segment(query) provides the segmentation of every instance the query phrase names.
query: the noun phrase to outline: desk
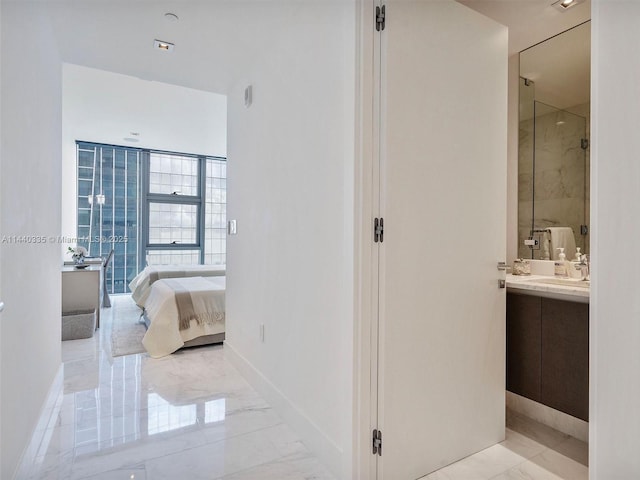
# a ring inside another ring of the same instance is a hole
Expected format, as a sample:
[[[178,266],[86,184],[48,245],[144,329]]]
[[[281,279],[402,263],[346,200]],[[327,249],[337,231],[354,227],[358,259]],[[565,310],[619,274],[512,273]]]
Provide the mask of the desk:
[[[100,257],[85,257],[84,259],[84,263],[87,264],[93,265],[94,264],[103,264],[104,260]],[[75,265],[74,261],[70,259],[71,260],[65,260],[64,262],[64,266]]]
[[[100,312],[102,293],[102,274],[103,266],[97,265],[91,265],[83,269],[77,269],[73,266],[62,266],[62,312],[89,309],[96,309],[96,328],[100,327]]]

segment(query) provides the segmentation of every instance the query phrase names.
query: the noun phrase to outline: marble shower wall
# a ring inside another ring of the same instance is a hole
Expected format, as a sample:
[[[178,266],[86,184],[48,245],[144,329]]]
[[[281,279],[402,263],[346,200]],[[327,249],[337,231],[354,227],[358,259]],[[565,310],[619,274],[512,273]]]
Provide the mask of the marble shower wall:
[[[524,240],[529,237],[533,214],[535,218],[535,228],[543,228],[551,226],[568,226],[573,229],[577,244],[584,252],[588,252],[588,236],[580,236],[580,225],[588,223],[588,148],[586,153],[581,147],[581,138],[588,138],[587,131],[588,105],[583,105],[572,108],[578,115],[536,102],[535,126],[533,117],[520,122],[519,143],[519,257],[531,258],[531,250],[524,245]],[[534,250],[534,258],[541,258],[542,250]]]

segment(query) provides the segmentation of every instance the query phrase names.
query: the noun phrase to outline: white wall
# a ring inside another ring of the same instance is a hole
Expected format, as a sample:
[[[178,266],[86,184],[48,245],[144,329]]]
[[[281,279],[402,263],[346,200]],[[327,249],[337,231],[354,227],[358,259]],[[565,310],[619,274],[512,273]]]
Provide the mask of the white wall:
[[[592,254],[590,400],[590,478],[610,480],[640,478],[640,340],[640,296],[638,292],[638,261],[635,254],[640,233],[640,166],[637,141],[640,122],[640,106],[638,102],[640,63],[637,46],[640,41],[640,2],[633,0],[598,0],[593,2],[592,21],[592,145],[591,149],[592,169],[591,197],[592,217]]]
[[[0,351],[0,452],[3,451],[2,444],[2,367],[2,355]],[[0,140],[2,136],[2,104],[3,106],[2,97],[3,97],[2,92],[2,63],[0,60]],[[0,196],[1,198],[2,172],[2,153],[0,149]],[[2,8],[0,5],[0,40],[2,37]],[[0,302],[4,298],[2,294],[2,275],[0,272]],[[0,208],[0,234],[2,234],[2,211]],[[0,325],[0,349],[2,344],[2,329]],[[2,250],[0,247],[0,265],[2,265]],[[3,463],[1,453],[0,454],[0,465]],[[2,319],[2,313],[0,313],[0,323]],[[0,49],[0,59],[2,58]],[[2,474],[0,466],[0,476]]]
[[[33,236],[56,236],[60,234],[61,99],[61,64],[45,9],[37,2],[1,2],[1,55],[2,68],[0,154],[1,159],[0,204],[0,232],[5,240],[17,236],[25,236],[25,241]],[[0,478],[8,480],[12,478],[37,422],[49,390],[61,364],[60,341],[61,282],[59,245],[49,241],[37,244],[25,243],[18,238],[18,243],[0,242],[2,296],[6,306],[0,325],[1,395],[1,425]]]
[[[162,83],[70,64],[63,64],[63,116],[62,231],[65,236],[75,237],[76,231],[76,140],[226,157],[226,96]],[[135,143],[123,140],[128,137],[134,138],[130,132],[139,132],[139,142]]]
[[[304,442],[341,478],[351,478],[353,334],[353,241],[355,62],[355,5],[351,2],[331,3],[331,9],[321,2],[273,3],[263,21],[291,18],[272,32],[270,51],[247,68],[246,77],[229,97],[228,176],[228,218],[238,221],[238,234],[227,238],[227,352],[229,357],[302,436]],[[253,85],[253,103],[249,109],[244,107],[243,92],[247,84]],[[260,343],[259,325],[265,325],[265,342]]]

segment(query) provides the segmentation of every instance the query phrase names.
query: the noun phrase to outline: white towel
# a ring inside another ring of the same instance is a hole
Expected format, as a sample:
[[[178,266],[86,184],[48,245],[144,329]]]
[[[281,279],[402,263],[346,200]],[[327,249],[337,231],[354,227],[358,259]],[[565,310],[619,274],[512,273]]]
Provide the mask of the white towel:
[[[558,259],[559,252],[558,248],[564,248],[564,252],[567,260],[573,260],[576,252],[576,246],[574,234],[571,227],[549,227],[548,229],[550,233],[550,258],[554,260]]]

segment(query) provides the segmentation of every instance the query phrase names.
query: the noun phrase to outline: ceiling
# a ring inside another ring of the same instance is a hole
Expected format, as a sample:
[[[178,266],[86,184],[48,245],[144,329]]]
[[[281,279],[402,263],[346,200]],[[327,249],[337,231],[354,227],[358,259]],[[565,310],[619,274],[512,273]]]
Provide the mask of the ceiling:
[[[590,24],[586,23],[590,18],[591,9],[590,0],[562,12],[551,6],[554,0],[457,0],[460,2],[509,27],[509,51],[511,55],[520,52],[520,75],[535,82],[535,96],[538,101],[563,109],[586,103],[590,101]],[[579,28],[571,28],[582,24]]]
[[[590,98],[590,23],[585,23],[522,52],[520,56],[520,75],[535,82],[535,100],[563,109],[579,105],[589,102]]]
[[[166,2],[154,0],[125,1],[121,0],[77,1],[62,0],[50,3],[52,22],[62,60],[66,62],[165,83],[218,93],[227,93],[234,81],[241,77],[248,62],[257,61],[277,32],[292,20],[289,16],[276,16],[268,6],[268,1],[255,1],[175,0]],[[175,44],[174,52],[168,53],[152,48],[155,39]],[[173,22],[164,17],[167,12],[175,13],[180,19]],[[295,15],[296,3],[292,2],[291,16]]]
[[[551,6],[554,0],[456,0],[461,3],[508,27],[509,27],[509,50],[510,56],[586,21],[591,18],[591,0],[586,0],[582,3],[562,12]]]
[[[278,44],[275,40],[279,32],[292,28],[297,18],[296,12],[301,8],[326,8],[333,0],[135,0],[99,0],[95,1],[59,0],[48,4],[62,61],[175,85],[219,93],[227,93],[232,85],[246,72],[246,65],[259,61],[266,49]],[[590,0],[565,12],[560,12],[550,6],[551,0],[457,0],[462,3],[510,27],[509,51],[515,53],[589,19],[590,15]],[[175,49],[171,54],[152,49],[154,39],[175,43]],[[175,13],[180,19],[172,23],[163,15],[168,12]],[[274,2],[286,2],[286,9],[272,9]]]

